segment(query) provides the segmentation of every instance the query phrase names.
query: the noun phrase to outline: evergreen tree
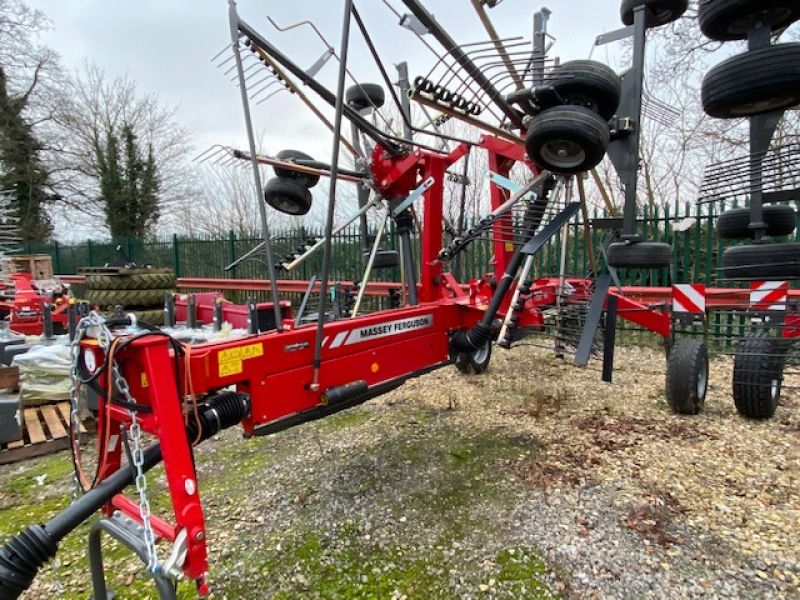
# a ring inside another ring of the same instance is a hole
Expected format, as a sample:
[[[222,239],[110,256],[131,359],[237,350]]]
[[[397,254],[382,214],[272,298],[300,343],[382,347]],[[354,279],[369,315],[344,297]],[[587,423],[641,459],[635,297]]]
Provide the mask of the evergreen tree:
[[[148,145],[146,157],[143,157],[131,125],[124,124],[119,136],[113,129],[107,133],[105,143],[96,147],[96,166],[99,177],[101,200],[108,225],[112,238],[132,237],[141,239],[150,232],[159,215],[158,188],[158,175],[152,148]]]
[[[10,93],[5,72],[0,65],[0,190],[13,190],[12,205],[20,219],[19,226],[20,234],[24,241],[43,241],[50,237],[52,228],[45,206],[51,198],[47,191],[48,176],[42,164],[40,157],[42,147],[34,135],[32,126],[26,119],[23,113],[27,105],[32,87],[25,93],[14,96]]]

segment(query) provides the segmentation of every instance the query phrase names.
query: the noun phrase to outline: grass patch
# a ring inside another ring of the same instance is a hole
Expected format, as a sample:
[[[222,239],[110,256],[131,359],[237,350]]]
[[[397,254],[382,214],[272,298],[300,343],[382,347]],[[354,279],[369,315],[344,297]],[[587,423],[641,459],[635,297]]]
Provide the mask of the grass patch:
[[[331,433],[358,426],[368,421],[373,415],[368,411],[361,409],[361,410],[353,408],[335,414],[319,421],[316,427],[320,432]]]
[[[525,548],[502,550],[497,556],[495,561],[499,569],[496,578],[497,584],[515,597],[526,598],[551,598],[555,597],[544,582],[544,577],[547,569],[535,551]]]

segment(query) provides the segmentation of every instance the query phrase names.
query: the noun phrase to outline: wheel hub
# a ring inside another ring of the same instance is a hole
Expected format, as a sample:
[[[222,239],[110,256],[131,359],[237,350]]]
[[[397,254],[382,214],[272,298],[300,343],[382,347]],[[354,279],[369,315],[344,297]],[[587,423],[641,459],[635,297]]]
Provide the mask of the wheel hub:
[[[562,139],[560,140],[553,140],[544,144],[540,150],[542,157],[551,164],[561,168],[572,168],[581,165],[586,159],[586,153],[580,145],[570,140]]]
[[[279,210],[286,213],[293,214],[298,214],[298,208],[296,204],[289,199],[283,196],[279,196],[275,198],[274,203]]]

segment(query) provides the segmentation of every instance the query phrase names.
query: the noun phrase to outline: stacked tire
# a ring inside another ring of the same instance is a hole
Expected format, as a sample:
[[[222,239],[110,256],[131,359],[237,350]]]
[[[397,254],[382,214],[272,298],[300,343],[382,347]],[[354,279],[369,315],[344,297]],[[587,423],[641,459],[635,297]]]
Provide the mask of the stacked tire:
[[[163,325],[164,304],[167,297],[175,293],[176,279],[173,271],[165,269],[123,269],[115,273],[92,273],[86,275],[86,299],[106,314],[112,314],[120,305],[124,312],[134,314],[138,320],[153,325]]]
[[[292,169],[288,167],[274,166],[275,177],[269,180],[264,187],[264,198],[266,203],[277,211],[293,216],[301,216],[306,214],[310,211],[312,204],[312,195],[310,191],[319,181],[320,176]],[[314,162],[312,157],[302,152],[295,150],[282,150],[276,155],[276,159],[290,163],[295,163],[301,166],[304,161]]]
[[[552,98],[540,99],[540,107],[544,109],[535,117],[528,130],[525,145],[528,156],[542,168],[558,174],[576,174],[591,170],[603,160],[611,136],[608,122],[616,113],[621,98],[621,79],[612,69],[602,63],[588,60],[577,60],[564,63],[554,68],[547,77],[546,84],[553,90]]]
[[[785,111],[800,104],[800,43],[771,43],[772,39],[800,18],[800,4],[795,0],[701,0],[698,15],[701,30],[711,40],[725,42],[748,39],[748,50],[725,60],[706,74],[702,86],[702,106],[709,116],[722,119],[747,118],[751,120],[751,157],[763,154],[769,141],[764,132],[771,133]],[[761,204],[761,212],[751,208],[729,210],[721,214],[716,225],[720,239],[747,240],[745,244],[729,248],[723,255],[722,273],[724,278],[748,280],[789,279],[800,277],[800,243],[775,243],[773,238],[793,233],[797,216],[791,206]],[[754,331],[738,341],[734,358],[733,395],[737,411],[744,416],[755,419],[766,419],[772,417],[779,403],[785,363],[792,342],[769,332]],[[762,181],[761,165],[755,165],[750,174],[751,181]],[[764,190],[752,188],[751,201]]]
[[[722,62],[707,72],[702,85],[702,101],[704,110],[709,116],[722,119],[748,118],[752,120],[751,130],[756,131],[776,123],[786,109],[800,105],[800,43],[770,43],[770,39],[800,18],[800,4],[795,0],[701,0],[698,15],[701,30],[710,40],[726,42],[748,39],[749,49]],[[800,243],[774,243],[773,238],[794,232],[797,217],[792,206],[776,205],[762,205],[761,217],[754,220],[750,208],[728,210],[721,214],[716,225],[719,238],[729,240],[746,240],[746,244],[729,248],[723,255],[722,275],[729,279],[747,279],[794,278],[800,276]],[[751,139],[751,155],[763,152]],[[760,181],[760,174],[756,173],[750,175],[753,181]]]

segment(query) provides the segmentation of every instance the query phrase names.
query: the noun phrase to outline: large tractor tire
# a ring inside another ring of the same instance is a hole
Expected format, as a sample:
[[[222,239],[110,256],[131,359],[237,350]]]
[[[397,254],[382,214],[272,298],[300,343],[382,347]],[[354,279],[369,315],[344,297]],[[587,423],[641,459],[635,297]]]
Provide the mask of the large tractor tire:
[[[610,244],[606,250],[608,265],[614,268],[636,268],[655,269],[670,266],[672,262],[672,248],[669,244],[661,242],[637,241],[635,242],[617,242]]]
[[[266,203],[277,211],[294,216],[300,216],[308,213],[312,205],[312,195],[302,179],[281,177],[276,177],[269,180],[264,187],[264,196]]]
[[[551,86],[566,104],[583,106],[597,113],[607,121],[615,115],[620,101],[621,91],[621,78],[614,70],[602,63],[590,60],[572,60],[564,63],[554,68],[545,82]]]
[[[152,309],[148,310],[123,310],[124,314],[133,314],[136,318],[138,322],[143,322],[155,326],[160,326],[164,324],[164,314],[163,309]],[[115,316],[112,310],[104,314],[107,318]]]
[[[623,0],[621,7],[621,16],[623,23],[627,26],[633,25],[634,21],[635,9],[643,5],[647,7],[649,11],[647,22],[647,27],[659,27],[670,23],[681,17],[688,9],[688,0]]]
[[[771,338],[764,335],[752,335],[742,339],[737,346],[734,360],[733,383],[733,395],[736,408],[741,415],[754,419],[767,419],[773,416],[779,403],[787,348],[787,342],[782,339]]]
[[[277,166],[273,166],[276,176],[295,180],[303,186],[310,189],[316,185],[320,180],[320,176]],[[313,157],[300,151],[289,149],[278,152],[276,156],[279,160],[290,162],[296,162],[297,159],[301,160],[314,161]]]
[[[750,208],[740,208],[724,211],[717,219],[716,227],[718,236],[722,239],[753,239],[754,232],[750,227]],[[797,217],[793,207],[785,205],[763,205],[763,219],[767,226],[766,234],[771,237],[778,237],[791,234],[795,230]]]
[[[728,279],[759,280],[782,279],[792,279],[800,277],[800,243],[791,243],[741,245],[732,247],[726,250],[722,259],[722,277]]]
[[[539,166],[555,173],[564,174],[580,173],[591,170],[603,160],[610,140],[610,132],[607,122],[595,112],[582,106],[564,105],[554,107],[541,112],[534,120],[527,133],[525,145],[529,157]]]
[[[124,273],[118,274],[87,274],[85,281],[87,290],[142,290],[174,288],[176,284],[176,276],[171,272],[141,272],[128,274]]]
[[[162,306],[167,295],[174,293],[174,289],[169,288],[167,289],[135,290],[90,290],[86,292],[86,298],[91,304],[95,304],[101,307],[106,307],[120,305],[126,308],[139,307],[143,307]]]
[[[800,4],[794,0],[701,0],[698,10],[698,19],[701,31],[711,40],[720,41],[730,41],[746,39],[750,31],[761,26],[769,26],[772,31],[779,31],[787,27],[800,18]]]
[[[702,82],[701,94],[704,111],[711,117],[729,119],[754,116],[792,107],[800,104],[800,43],[783,43],[745,52],[734,56],[720,63],[709,71]]]

